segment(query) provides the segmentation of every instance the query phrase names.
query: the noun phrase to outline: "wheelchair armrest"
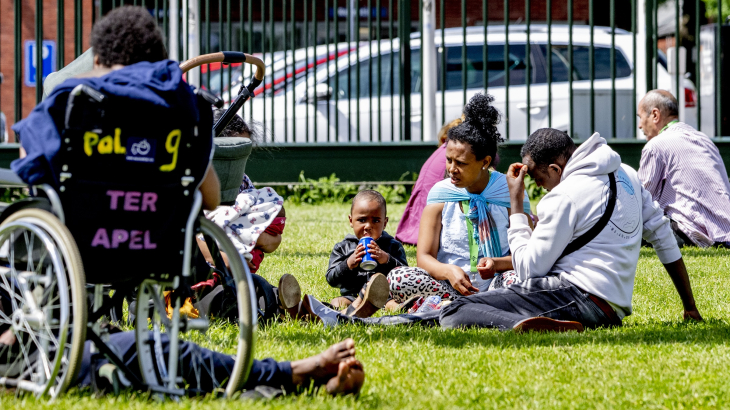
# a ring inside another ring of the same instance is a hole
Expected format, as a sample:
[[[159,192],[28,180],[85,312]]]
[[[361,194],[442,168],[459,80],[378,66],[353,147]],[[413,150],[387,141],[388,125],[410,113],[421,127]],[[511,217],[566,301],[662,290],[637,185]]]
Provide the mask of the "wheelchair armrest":
[[[26,187],[28,185],[23,181],[21,180],[19,176],[9,169],[0,168],[0,186],[22,187]]]

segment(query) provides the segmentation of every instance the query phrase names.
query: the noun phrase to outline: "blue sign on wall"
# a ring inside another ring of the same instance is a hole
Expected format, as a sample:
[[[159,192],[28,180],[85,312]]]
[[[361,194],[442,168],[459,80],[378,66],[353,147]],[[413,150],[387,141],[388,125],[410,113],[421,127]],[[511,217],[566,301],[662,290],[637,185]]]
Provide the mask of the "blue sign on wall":
[[[24,85],[31,87],[36,87],[36,72],[36,42],[33,40],[27,40],[24,44]],[[43,81],[51,73],[55,71],[56,63],[56,42],[53,40],[43,40],[43,56],[42,67]]]

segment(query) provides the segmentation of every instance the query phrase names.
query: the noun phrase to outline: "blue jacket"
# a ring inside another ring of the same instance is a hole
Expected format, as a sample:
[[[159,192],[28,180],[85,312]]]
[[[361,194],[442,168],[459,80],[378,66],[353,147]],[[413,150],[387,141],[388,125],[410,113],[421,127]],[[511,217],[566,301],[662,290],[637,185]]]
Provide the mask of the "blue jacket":
[[[49,183],[54,186],[58,185],[57,176],[60,171],[54,159],[61,146],[61,132],[64,126],[66,107],[69,94],[78,84],[85,84],[108,95],[114,95],[128,98],[132,100],[143,100],[169,109],[184,118],[194,118],[197,122],[200,118],[196,98],[191,87],[182,80],[182,73],[177,62],[169,60],[154,63],[142,62],[119,69],[101,77],[68,79],[55,88],[48,98],[35,107],[28,117],[14,125],[13,129],[19,137],[22,146],[28,155],[11,163],[12,170],[24,181],[29,184]]]

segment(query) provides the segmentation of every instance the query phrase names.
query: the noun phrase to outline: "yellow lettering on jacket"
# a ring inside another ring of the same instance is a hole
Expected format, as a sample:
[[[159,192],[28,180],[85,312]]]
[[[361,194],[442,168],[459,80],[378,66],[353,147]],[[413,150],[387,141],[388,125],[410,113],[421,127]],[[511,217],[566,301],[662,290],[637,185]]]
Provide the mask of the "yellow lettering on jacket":
[[[120,139],[121,133],[121,129],[116,127],[115,131],[114,140],[114,153],[117,154],[126,154],[126,149],[123,145],[122,147]]]
[[[84,139],[84,151],[87,156],[91,156],[93,152],[92,153],[92,149],[99,141],[99,135],[91,132],[86,132],[83,137]]]
[[[101,140],[98,145],[98,152],[101,154],[111,154],[113,151],[113,147],[114,143],[112,137],[110,136],[106,136],[101,139]]]
[[[180,142],[181,136],[181,131],[178,129],[172,131],[168,134],[167,139],[165,145],[166,151],[172,155],[172,159],[170,163],[160,166],[160,170],[164,172],[169,172],[175,169],[178,156]]]

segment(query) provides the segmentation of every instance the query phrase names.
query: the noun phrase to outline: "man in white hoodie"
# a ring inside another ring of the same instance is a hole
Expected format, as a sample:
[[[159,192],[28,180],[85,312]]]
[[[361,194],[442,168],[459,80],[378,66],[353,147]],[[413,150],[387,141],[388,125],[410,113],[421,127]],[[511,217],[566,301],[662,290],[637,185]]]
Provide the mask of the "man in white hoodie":
[[[674,283],[683,303],[685,319],[703,320],[697,310],[685,266],[666,217],[640,182],[634,169],[621,163],[621,157],[596,133],[578,148],[566,133],[552,129],[539,129],[529,137],[522,149],[523,163],[512,164],[507,174],[512,208],[508,238],[514,267],[523,282],[506,288],[458,299],[443,309],[440,320],[443,327],[459,327],[474,326],[521,330],[582,331],[584,327],[619,326],[623,317],[631,314],[631,301],[642,236],[651,243]],[[533,231],[529,226],[527,216],[520,212],[524,199],[524,174],[530,174],[538,185],[550,191],[538,204],[537,211],[539,222]],[[570,253],[564,253],[569,244],[585,242]],[[583,236],[595,226],[595,237]],[[605,214],[611,217],[602,225],[597,225]],[[610,182],[609,174],[613,174],[614,184]],[[613,188],[616,201],[611,201]]]

